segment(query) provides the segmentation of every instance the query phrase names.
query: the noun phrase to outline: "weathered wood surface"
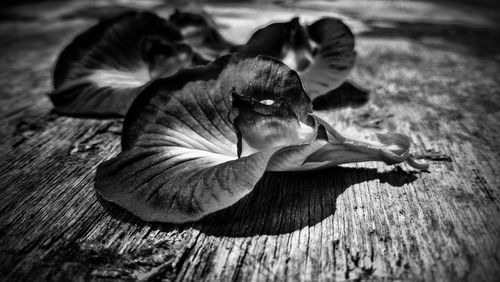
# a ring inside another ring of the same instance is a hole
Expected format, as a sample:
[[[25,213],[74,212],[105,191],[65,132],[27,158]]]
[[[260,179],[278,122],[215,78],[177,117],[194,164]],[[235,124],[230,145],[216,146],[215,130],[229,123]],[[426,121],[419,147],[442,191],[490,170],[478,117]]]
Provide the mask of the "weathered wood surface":
[[[274,173],[265,175],[255,191],[236,205],[198,223],[182,226],[146,223],[97,197],[92,187],[96,165],[119,152],[121,121],[80,119],[59,116],[51,112],[52,107],[45,93],[51,89],[50,71],[58,53],[71,37],[95,21],[87,16],[60,16],[82,8],[63,3],[23,7],[9,11],[0,23],[0,280],[17,281],[68,280],[136,280],[159,281],[247,280],[258,281],[293,280],[316,281],[371,279],[499,281],[500,277],[500,96],[499,29],[488,24],[499,19],[491,10],[481,12],[460,6],[435,6],[443,11],[454,11],[452,21],[445,17],[442,22],[401,19],[365,19],[367,6],[351,7],[341,1],[337,11],[348,15],[347,22],[358,27],[357,42],[358,62],[350,79],[370,91],[370,102],[358,108],[332,109],[324,99],[319,114],[335,124],[337,130],[351,135],[388,130],[400,131],[413,137],[415,154],[444,155],[432,161],[429,172],[415,172],[406,166],[391,167],[368,163],[304,174]],[[400,10],[417,18],[438,18],[431,2]],[[208,10],[226,17],[228,7],[213,5]],[[246,5],[234,18],[251,15]]]

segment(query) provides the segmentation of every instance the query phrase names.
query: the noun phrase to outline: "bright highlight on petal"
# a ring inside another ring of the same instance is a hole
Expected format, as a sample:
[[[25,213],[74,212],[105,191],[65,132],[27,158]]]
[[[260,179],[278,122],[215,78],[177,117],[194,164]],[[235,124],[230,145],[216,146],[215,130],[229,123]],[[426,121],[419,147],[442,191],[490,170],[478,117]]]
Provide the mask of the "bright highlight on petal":
[[[53,103],[57,112],[70,115],[93,117],[123,116],[137,96],[152,79],[171,75],[180,69],[194,65],[203,64],[207,62],[192,50],[190,46],[182,42],[183,38],[177,27],[152,13],[146,12],[130,12],[119,16],[103,20],[97,24],[76,37],[62,52],[56,64],[53,77],[54,83],[54,91],[48,95]]]

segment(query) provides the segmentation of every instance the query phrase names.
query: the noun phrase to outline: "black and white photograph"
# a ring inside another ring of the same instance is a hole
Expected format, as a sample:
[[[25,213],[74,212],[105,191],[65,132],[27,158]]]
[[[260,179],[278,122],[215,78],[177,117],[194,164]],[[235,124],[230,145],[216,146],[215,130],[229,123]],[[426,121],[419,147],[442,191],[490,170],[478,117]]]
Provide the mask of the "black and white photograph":
[[[500,2],[491,0],[91,0],[5,0],[0,3],[0,281],[255,281],[489,281],[500,282]]]

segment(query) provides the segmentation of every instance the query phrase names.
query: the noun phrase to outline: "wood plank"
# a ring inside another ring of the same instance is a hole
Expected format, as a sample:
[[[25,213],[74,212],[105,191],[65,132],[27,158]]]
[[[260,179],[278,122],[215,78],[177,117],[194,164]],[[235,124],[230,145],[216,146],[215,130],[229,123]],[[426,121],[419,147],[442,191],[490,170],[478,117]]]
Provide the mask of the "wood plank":
[[[51,105],[45,94],[50,88],[50,70],[59,50],[74,34],[93,23],[91,19],[72,18],[58,21],[36,20],[0,23],[2,72],[0,82],[0,280],[12,281],[25,280],[85,281],[89,280],[262,281],[400,280],[495,281],[499,279],[500,239],[500,127],[500,67],[494,53],[478,53],[479,46],[472,43],[463,48],[450,49],[447,36],[438,35],[443,44],[420,37],[371,32],[360,34],[357,39],[358,62],[350,79],[370,91],[370,102],[362,107],[318,112],[341,132],[368,138],[375,131],[398,131],[412,136],[415,154],[441,153],[452,161],[432,161],[429,172],[415,172],[405,165],[395,167],[366,163],[302,174],[286,173],[268,173],[250,195],[234,206],[197,223],[180,226],[142,222],[125,211],[100,199],[92,189],[96,165],[119,152],[121,120],[95,120],[64,117],[51,113]]]

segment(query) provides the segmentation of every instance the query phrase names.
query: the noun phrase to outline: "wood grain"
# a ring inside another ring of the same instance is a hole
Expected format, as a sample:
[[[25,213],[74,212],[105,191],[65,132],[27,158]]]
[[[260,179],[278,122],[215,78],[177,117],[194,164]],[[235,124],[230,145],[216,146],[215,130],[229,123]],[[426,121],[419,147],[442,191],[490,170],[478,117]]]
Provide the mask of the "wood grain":
[[[81,119],[59,116],[51,112],[52,106],[45,94],[51,90],[50,71],[59,51],[76,34],[93,23],[93,19],[75,17],[53,19],[24,17],[1,21],[0,26],[0,280],[11,281],[88,281],[132,280],[153,281],[307,281],[360,280],[498,281],[500,277],[500,125],[500,66],[495,48],[484,50],[474,42],[453,41],[445,33],[426,33],[427,26],[420,28],[414,25],[410,36],[396,26],[393,33],[377,29],[357,35],[357,65],[349,79],[370,92],[370,101],[361,107],[319,111],[319,115],[331,122],[341,133],[369,138],[376,131],[396,131],[410,135],[414,142],[413,152],[431,158],[431,167],[428,172],[415,172],[406,166],[388,167],[382,164],[365,163],[308,173],[267,173],[251,194],[235,205],[200,222],[181,226],[145,223],[120,208],[100,199],[92,188],[96,165],[119,152],[121,121]]]

